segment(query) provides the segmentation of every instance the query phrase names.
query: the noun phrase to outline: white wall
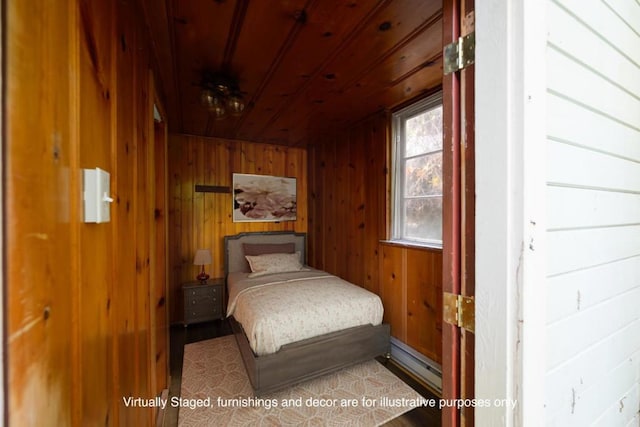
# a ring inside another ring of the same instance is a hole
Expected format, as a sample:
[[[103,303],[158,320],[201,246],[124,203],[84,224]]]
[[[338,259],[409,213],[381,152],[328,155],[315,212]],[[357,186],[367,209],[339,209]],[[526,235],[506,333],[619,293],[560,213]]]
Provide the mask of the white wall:
[[[601,425],[608,426],[638,425],[640,404],[640,36],[640,3],[636,0],[554,0],[547,3],[548,40],[547,55],[547,165],[548,245],[545,404],[546,425],[569,426]]]
[[[625,426],[640,423],[640,0],[485,0],[476,2],[476,290],[476,397],[484,399],[517,399],[516,407],[476,408],[476,425]]]

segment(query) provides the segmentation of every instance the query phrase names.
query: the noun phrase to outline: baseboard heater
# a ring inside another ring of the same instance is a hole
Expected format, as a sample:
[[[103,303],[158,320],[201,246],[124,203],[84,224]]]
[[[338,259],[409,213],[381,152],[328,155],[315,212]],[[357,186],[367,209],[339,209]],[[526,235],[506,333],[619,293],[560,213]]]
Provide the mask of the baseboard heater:
[[[442,392],[442,374],[440,365],[393,337],[391,337],[391,356],[393,360],[414,375],[436,390]]]

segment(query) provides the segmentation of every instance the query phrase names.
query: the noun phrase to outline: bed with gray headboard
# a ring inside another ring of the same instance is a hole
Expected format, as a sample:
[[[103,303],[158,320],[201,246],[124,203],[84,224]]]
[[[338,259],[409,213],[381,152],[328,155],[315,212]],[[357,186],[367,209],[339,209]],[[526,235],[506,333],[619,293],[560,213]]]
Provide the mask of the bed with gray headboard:
[[[283,345],[274,353],[262,354],[255,352],[242,324],[233,315],[229,317],[251,384],[256,395],[261,395],[358,363],[383,355],[388,356],[390,349],[390,329],[388,324],[366,324],[319,335]],[[290,245],[294,252],[299,252],[302,264],[306,265],[306,234],[293,232],[261,232],[257,233],[244,233],[224,237],[225,253],[225,277],[248,273],[251,269],[245,257],[245,249],[249,247],[266,247],[277,248],[283,245]],[[311,273],[319,275],[316,269]],[[364,291],[358,287],[358,292]]]

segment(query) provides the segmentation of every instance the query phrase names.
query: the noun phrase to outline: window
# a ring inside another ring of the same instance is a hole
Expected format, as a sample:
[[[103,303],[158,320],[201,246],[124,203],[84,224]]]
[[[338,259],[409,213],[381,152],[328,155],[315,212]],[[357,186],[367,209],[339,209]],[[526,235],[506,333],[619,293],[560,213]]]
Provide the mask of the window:
[[[394,146],[393,155],[394,169],[392,195],[394,203],[392,209],[392,240],[410,242],[428,246],[442,247],[442,159],[443,143],[442,120],[442,94],[438,93],[393,114],[393,126]]]

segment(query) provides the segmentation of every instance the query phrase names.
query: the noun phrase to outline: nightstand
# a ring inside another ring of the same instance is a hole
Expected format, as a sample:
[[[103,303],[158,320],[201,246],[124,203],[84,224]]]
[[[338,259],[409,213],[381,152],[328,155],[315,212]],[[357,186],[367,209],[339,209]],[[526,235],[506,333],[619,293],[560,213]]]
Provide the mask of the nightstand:
[[[223,286],[224,280],[221,278],[213,278],[204,283],[196,281],[186,283],[182,286],[184,301],[184,326],[194,323],[203,322],[216,319],[221,319],[224,317],[223,308]]]

